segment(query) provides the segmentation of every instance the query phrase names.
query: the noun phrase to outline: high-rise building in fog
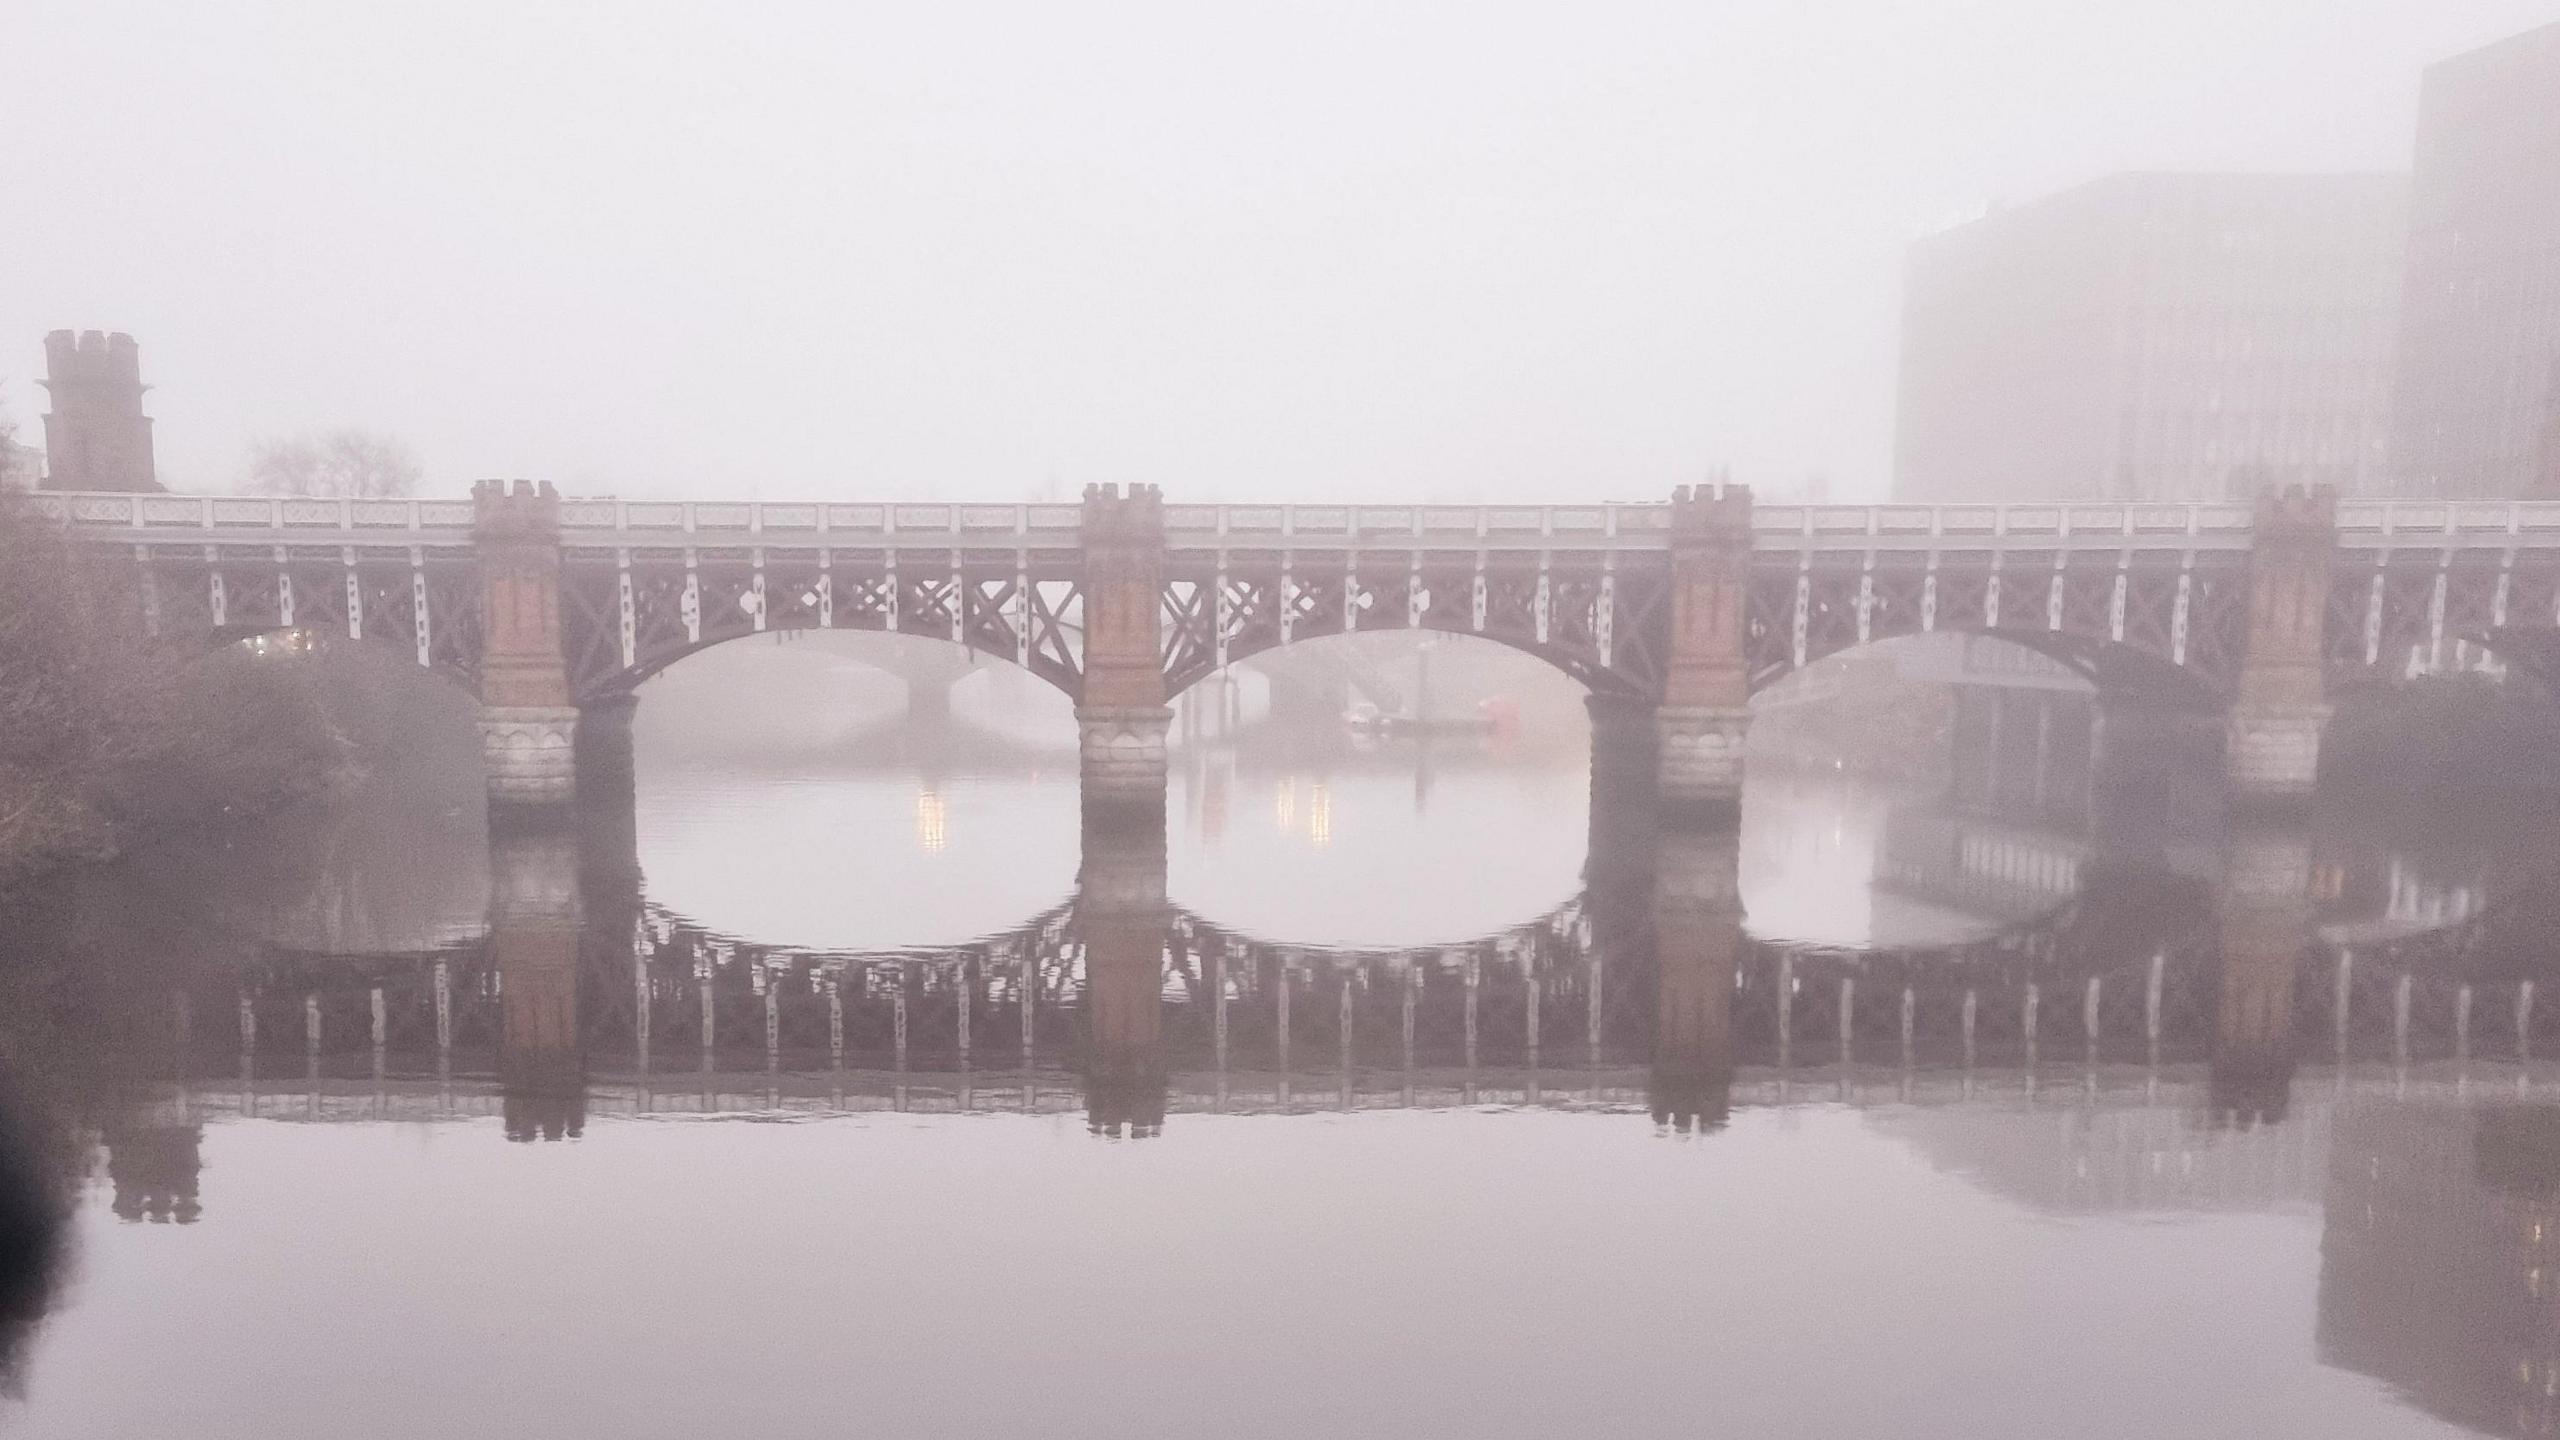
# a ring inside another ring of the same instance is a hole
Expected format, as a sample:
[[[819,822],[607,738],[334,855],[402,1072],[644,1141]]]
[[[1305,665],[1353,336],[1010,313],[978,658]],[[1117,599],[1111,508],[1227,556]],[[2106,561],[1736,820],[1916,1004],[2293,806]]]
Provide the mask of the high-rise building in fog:
[[[2393,473],[2397,489],[2419,494],[2482,497],[2560,494],[2560,22],[2432,65],[2424,74],[2410,201],[2410,239],[2397,367]]]
[[[2331,483],[2346,491],[2387,489],[2389,390],[2405,239],[2405,180],[2393,175],[2250,175],[2131,173],[2112,176],[1933,235],[1913,245],[1906,267],[1894,492],[1909,501],[2186,500],[2248,495],[2267,483]]]

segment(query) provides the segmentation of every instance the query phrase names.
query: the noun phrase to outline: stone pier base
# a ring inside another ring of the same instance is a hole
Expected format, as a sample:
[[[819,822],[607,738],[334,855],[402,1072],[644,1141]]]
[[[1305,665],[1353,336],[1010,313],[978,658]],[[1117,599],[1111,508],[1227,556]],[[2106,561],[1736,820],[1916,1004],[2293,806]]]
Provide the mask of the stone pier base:
[[[1173,712],[1169,706],[1083,706],[1076,710],[1080,732],[1080,772],[1083,812],[1089,821],[1144,820],[1163,822],[1168,768],[1167,737]]]
[[[2225,773],[2233,800],[2244,805],[2284,805],[2308,802],[2316,781],[2321,735],[2331,712],[2326,705],[2288,706],[2257,705],[2234,708],[2225,733]]]
[[[580,712],[573,706],[482,706],[479,716],[487,791],[492,807],[541,808],[568,805],[576,796],[575,740]]]
[[[1729,815],[1738,809],[1744,772],[1745,744],[1750,718],[1748,708],[1664,707],[1657,710],[1655,721],[1658,747],[1657,782],[1660,802],[1666,811],[1694,815]]]
[[[1657,779],[1658,739],[1654,708],[1648,701],[1625,696],[1593,694],[1585,702],[1590,721],[1592,791],[1596,799],[1626,795],[1649,796]]]

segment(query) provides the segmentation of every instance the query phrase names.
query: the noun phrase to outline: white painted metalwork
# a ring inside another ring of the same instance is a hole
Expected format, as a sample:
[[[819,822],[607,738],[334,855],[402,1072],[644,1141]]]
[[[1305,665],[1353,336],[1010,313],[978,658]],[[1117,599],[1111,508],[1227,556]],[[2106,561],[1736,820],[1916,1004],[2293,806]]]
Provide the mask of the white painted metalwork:
[[[630,570],[630,552],[626,548],[618,551],[617,596],[618,632],[622,664],[626,669],[637,663],[637,612],[634,582]]]
[[[2194,582],[2194,551],[2184,553],[2177,581],[2171,623],[2171,659],[2174,664],[2185,665],[2188,644]]]
[[[1614,634],[1616,607],[1616,578],[1613,566],[1604,558],[1604,568],[1599,587],[1594,620],[1595,640],[1601,665],[1605,667],[1612,663],[1614,651]]]
[[[1796,582],[1791,633],[1791,650],[1794,668],[1802,669],[1807,663],[1811,590],[1809,569],[1801,565]]]
[[[421,550],[412,549],[411,592],[413,631],[417,663],[422,667],[432,666],[432,622],[427,579]]]
[[[1015,637],[1015,663],[1028,667],[1030,661],[1032,618],[1030,581],[1027,568],[1027,557],[1018,553],[1011,613]]]
[[[1214,664],[1222,674],[1228,666],[1231,634],[1231,606],[1226,553],[1220,551],[1213,580],[1212,612]]]
[[[2384,567],[2388,557],[2388,552],[2376,552],[2374,571],[2369,581],[2364,629],[2365,664],[2369,667],[2378,665],[2383,618],[2385,583]]]

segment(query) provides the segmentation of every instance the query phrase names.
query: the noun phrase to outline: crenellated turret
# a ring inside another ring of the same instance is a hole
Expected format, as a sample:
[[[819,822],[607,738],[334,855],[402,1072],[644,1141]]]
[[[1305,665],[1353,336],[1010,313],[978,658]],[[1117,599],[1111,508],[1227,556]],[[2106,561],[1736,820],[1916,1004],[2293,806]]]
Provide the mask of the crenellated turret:
[[[157,492],[164,489],[156,477],[151,421],[143,413],[138,347],[129,334],[56,330],[46,336],[47,376],[43,383],[52,404],[43,421],[48,466],[44,489],[73,491]]]

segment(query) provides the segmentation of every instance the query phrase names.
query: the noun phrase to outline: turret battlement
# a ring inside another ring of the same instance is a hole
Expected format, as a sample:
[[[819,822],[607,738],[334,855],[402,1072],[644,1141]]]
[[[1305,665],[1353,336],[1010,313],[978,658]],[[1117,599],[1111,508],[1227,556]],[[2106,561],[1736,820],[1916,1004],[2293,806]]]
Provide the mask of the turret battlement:
[[[65,329],[49,332],[45,341],[49,389],[76,384],[90,384],[129,391],[136,402],[144,387],[139,378],[138,346],[131,336],[122,332],[74,331]]]
[[[1164,525],[1161,491],[1155,484],[1128,484],[1125,494],[1118,484],[1088,484],[1084,490],[1082,529],[1089,539],[1161,537]]]
[[[44,421],[48,467],[47,488],[63,490],[149,492],[163,489],[157,480],[150,420],[143,415],[137,344],[127,333],[51,331],[45,341],[47,376],[42,382],[52,403]]]
[[[476,481],[471,489],[475,510],[473,530],[476,537],[507,539],[534,539],[556,537],[559,527],[560,496],[551,482],[492,480]]]
[[[2264,491],[2256,498],[2253,527],[2261,535],[2317,536],[2325,538],[2334,535],[2338,497],[2335,487],[2327,485],[2290,485]]]
[[[1714,538],[1734,539],[1747,543],[1751,533],[1753,499],[1750,487],[1719,480],[1706,485],[1676,487],[1673,493],[1671,527],[1675,538]]]

